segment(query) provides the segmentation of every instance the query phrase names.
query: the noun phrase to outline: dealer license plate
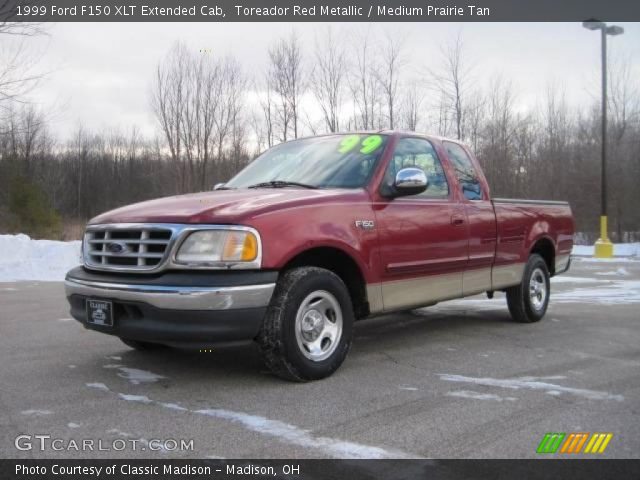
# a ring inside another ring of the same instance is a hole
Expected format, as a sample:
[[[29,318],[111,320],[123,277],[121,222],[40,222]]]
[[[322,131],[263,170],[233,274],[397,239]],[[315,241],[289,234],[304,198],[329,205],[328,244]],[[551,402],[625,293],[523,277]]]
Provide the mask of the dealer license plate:
[[[113,325],[113,305],[111,301],[98,300],[88,299],[86,303],[87,317],[87,322],[96,325],[112,327]]]

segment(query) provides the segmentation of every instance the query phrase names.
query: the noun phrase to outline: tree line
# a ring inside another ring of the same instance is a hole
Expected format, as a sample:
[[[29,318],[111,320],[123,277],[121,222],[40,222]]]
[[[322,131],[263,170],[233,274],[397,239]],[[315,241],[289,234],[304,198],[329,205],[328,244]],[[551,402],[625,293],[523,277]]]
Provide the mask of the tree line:
[[[155,197],[205,190],[230,178],[261,151],[273,145],[305,135],[354,130],[405,129],[461,139],[475,152],[488,178],[494,196],[568,200],[573,208],[582,241],[592,241],[597,236],[600,195],[600,113],[597,99],[578,107],[568,105],[562,86],[550,82],[544,95],[524,112],[518,105],[518,90],[505,75],[481,76],[469,58],[461,35],[441,45],[438,59],[430,59],[428,67],[412,62],[403,36],[365,30],[349,35],[327,28],[317,30],[314,44],[304,45],[294,31],[266,46],[267,67],[259,72],[232,55],[222,56],[195,51],[178,42],[158,62],[151,81],[149,107],[157,118],[158,134],[150,139],[141,135],[136,127],[95,132],[80,126],[65,139],[55,138],[50,132],[46,114],[27,101],[27,91],[37,79],[9,64],[0,74],[0,231],[21,231],[38,236],[69,238],[80,236],[82,224],[96,214],[118,206]],[[639,182],[640,178],[640,103],[638,79],[632,76],[627,60],[613,64],[609,95],[609,224],[615,241],[632,241],[640,236]]]

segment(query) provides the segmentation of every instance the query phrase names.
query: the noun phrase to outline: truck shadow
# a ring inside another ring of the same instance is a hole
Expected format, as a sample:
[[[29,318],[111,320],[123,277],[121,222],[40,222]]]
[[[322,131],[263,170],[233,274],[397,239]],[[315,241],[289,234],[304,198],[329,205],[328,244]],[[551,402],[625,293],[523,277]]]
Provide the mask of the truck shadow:
[[[354,347],[350,353],[350,359],[376,351],[404,349],[414,346],[428,348],[430,343],[451,342],[457,338],[477,335],[483,337],[509,330],[508,324],[518,329],[523,327],[511,322],[507,308],[499,310],[478,310],[456,309],[441,311],[427,309],[390,314],[357,322],[354,331]],[[213,385],[233,382],[235,389],[239,383],[254,386],[261,384],[282,385],[282,381],[269,374],[263,366],[257,346],[251,342],[244,344],[214,346],[210,349],[192,350],[169,348],[143,352],[127,349],[121,352],[122,363],[128,367],[152,371],[166,378],[157,382],[165,388],[182,387],[190,384],[215,381]]]

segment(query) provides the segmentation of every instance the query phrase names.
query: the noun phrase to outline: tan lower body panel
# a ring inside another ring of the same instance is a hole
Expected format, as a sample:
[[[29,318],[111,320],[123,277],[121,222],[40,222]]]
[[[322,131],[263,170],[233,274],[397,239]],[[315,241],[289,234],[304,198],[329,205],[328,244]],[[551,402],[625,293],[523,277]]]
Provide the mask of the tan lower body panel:
[[[521,282],[525,266],[524,262],[506,265],[494,266],[492,270],[491,290],[496,290],[516,285]]]
[[[471,295],[486,291],[495,290],[519,284],[522,278],[525,264],[520,263],[508,265],[469,270],[469,271],[427,276],[416,278],[391,281],[367,285],[367,294],[371,314],[376,313],[423,306],[437,302]]]
[[[479,293],[484,291],[491,290],[492,281],[491,274],[491,266],[486,268],[481,268],[465,271],[463,274],[463,290],[462,292],[463,296],[467,296]]]

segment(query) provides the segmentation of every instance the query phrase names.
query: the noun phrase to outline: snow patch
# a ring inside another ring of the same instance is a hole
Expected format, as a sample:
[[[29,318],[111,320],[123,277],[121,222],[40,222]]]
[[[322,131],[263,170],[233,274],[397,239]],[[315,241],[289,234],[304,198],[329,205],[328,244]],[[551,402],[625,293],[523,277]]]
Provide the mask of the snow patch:
[[[116,368],[122,372],[117,375],[127,380],[133,384],[148,383],[152,383],[157,381],[166,377],[156,374],[152,372],[139,369],[124,367],[116,366],[118,367],[111,367],[112,368]],[[105,366],[105,368],[110,368],[106,366]]]
[[[172,410],[181,411],[188,411],[188,409],[179,405],[180,404],[172,403],[161,403],[160,405],[164,407]]]
[[[249,430],[272,437],[284,442],[312,449],[318,449],[331,456],[337,458],[363,459],[406,458],[418,458],[420,457],[395,450],[389,450],[379,447],[360,444],[327,437],[316,437],[309,431],[284,422],[246,413],[222,409],[211,409],[191,410],[176,404],[159,402],[142,395],[130,395],[118,392],[118,397],[124,400],[157,405],[167,409],[184,411],[193,414],[229,421],[241,425]],[[126,433],[113,429],[108,432],[122,435]],[[103,386],[103,390],[110,390],[103,384],[98,384]],[[93,386],[97,384],[87,384],[87,386]]]
[[[596,272],[596,275],[607,276],[626,276],[630,275],[628,271],[623,267],[621,267],[614,271],[600,272]]]
[[[81,263],[80,258],[81,241],[66,242],[47,240],[34,240],[23,234],[16,235],[0,235],[0,252],[11,252],[11,255],[0,255],[0,282],[25,281],[33,280],[44,281],[63,281],[67,271]]]
[[[500,402],[505,401],[515,401],[518,399],[514,397],[502,397],[498,395],[494,394],[481,393],[479,392],[464,390],[458,391],[452,391],[445,394],[448,396],[481,400],[492,400]]]
[[[127,432],[125,432],[116,428],[113,428],[106,431],[108,432],[106,433],[113,434],[123,437],[130,438],[128,437],[133,437],[134,435]]]
[[[92,383],[86,383],[86,386],[92,388],[105,391],[110,391],[109,388],[103,383],[96,382]]]
[[[137,437],[135,435],[115,428],[107,430],[107,433],[116,435],[120,437],[131,438]],[[161,453],[167,453],[168,451],[164,445],[160,442],[154,442],[154,451],[158,451]],[[135,440],[145,447],[149,447],[149,440],[145,438],[140,437]]]
[[[569,291],[565,291],[551,294],[551,301],[554,303],[586,303],[603,305],[635,304],[640,302],[640,281],[622,280],[609,280],[592,288],[579,288]]]
[[[551,291],[551,304],[570,303],[605,305],[635,304],[640,303],[640,280],[623,280],[618,278],[590,279],[585,278],[574,282],[577,277],[552,277],[552,283],[571,283],[588,284],[587,280],[593,283],[592,287],[585,285],[576,285],[573,289],[562,291]],[[468,298],[449,301],[424,309],[425,314],[435,311],[468,310],[475,312],[494,310],[506,310],[507,306],[503,296],[497,296],[493,299],[481,298]],[[423,310],[415,310],[420,314]]]
[[[147,404],[152,403],[152,399],[151,401],[147,396],[143,395],[136,395],[119,393],[118,395],[121,399],[129,401],[138,402]]]
[[[448,374],[438,374],[441,380],[453,382],[469,383],[478,385],[498,387],[518,390],[520,389],[543,390],[547,392],[558,392],[558,394],[565,393],[593,400],[611,400],[624,401],[624,396],[612,394],[606,392],[568,387],[547,382],[542,380],[566,378],[561,376],[545,377],[524,377],[512,379],[479,378]]]
[[[195,411],[194,413],[216,418],[224,419],[242,425],[248,429],[265,435],[275,437],[282,441],[294,444],[305,448],[320,449],[333,457],[340,458],[363,459],[406,458],[416,458],[400,452],[391,452],[382,448],[349,442],[326,437],[316,437],[310,431],[276,420],[272,420],[261,416],[221,409],[205,409]]]
[[[640,256],[640,242],[636,242],[634,243],[626,243],[614,244],[614,249],[613,253],[615,257],[627,257]],[[595,247],[592,245],[574,245],[572,252],[573,255],[582,256],[593,256]]]
[[[52,414],[53,412],[49,410],[31,409],[27,410],[25,410],[21,412],[22,415],[31,416],[43,416]]]
[[[114,360],[119,361],[123,360],[121,356],[107,356],[106,359]]]
[[[582,277],[575,277],[564,275],[559,276],[555,276],[551,278],[551,284],[560,283],[596,283],[606,281],[601,279],[596,278]]]
[[[636,257],[624,257],[604,258],[582,257],[573,257],[577,262],[590,263],[603,263],[607,264],[607,263],[611,264],[628,263],[636,263],[640,260]]]

